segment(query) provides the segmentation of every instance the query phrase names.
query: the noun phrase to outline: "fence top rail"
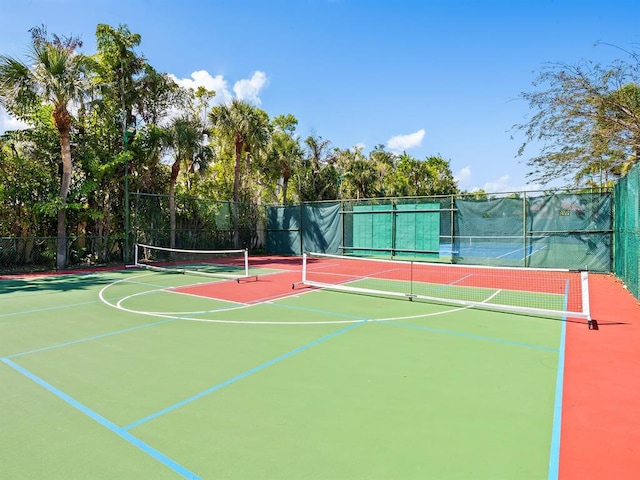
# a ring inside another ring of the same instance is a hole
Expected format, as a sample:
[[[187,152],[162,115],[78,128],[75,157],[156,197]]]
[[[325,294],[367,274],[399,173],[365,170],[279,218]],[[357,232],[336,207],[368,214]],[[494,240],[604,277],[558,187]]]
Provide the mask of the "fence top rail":
[[[455,208],[440,208],[438,209],[426,209],[404,210],[399,210],[395,209],[391,210],[381,210],[365,211],[359,210],[355,211],[351,210],[340,210],[339,214],[391,214],[405,214],[426,213],[449,212],[454,212],[459,210]]]
[[[613,193],[614,187],[581,188],[569,187],[559,187],[559,188],[543,190],[513,191],[496,192],[479,194],[472,192],[463,192],[448,194],[442,194],[423,196],[404,196],[360,198],[347,198],[297,202],[284,204],[278,203],[265,204],[264,207],[274,208],[297,207],[295,206],[307,205],[337,203],[358,203],[363,204],[377,202],[391,202],[402,201],[456,199],[469,199],[481,201],[485,201],[509,197],[522,200],[531,197],[548,196],[560,194],[581,195],[607,195]]]

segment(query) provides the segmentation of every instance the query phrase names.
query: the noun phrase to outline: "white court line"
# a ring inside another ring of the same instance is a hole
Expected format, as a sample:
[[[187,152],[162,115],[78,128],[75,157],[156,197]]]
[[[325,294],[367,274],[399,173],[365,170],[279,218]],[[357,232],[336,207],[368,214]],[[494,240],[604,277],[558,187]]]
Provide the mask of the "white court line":
[[[518,252],[525,249],[523,248],[525,247],[520,247],[518,248],[513,250],[497,257],[495,258],[502,258],[512,254]]]
[[[535,254],[542,250],[547,248],[547,245],[543,245],[541,248],[537,249],[534,250],[531,254],[527,255],[524,255],[526,256],[522,258],[525,259],[529,257],[531,257]]]
[[[141,295],[148,292],[139,293],[125,297],[115,304],[111,303],[104,297],[104,293],[112,286],[126,281],[126,279],[122,279],[107,285],[100,290],[99,294],[99,298],[105,305],[130,313],[169,319],[193,321],[207,323],[262,325],[315,325],[338,324],[347,324],[361,322],[381,322],[422,318],[444,315],[471,308],[471,306],[456,307],[451,309],[438,312],[433,312],[415,315],[382,318],[323,321],[264,321],[242,320],[210,319],[202,319],[192,318],[185,316],[236,310],[247,308],[261,304],[243,304],[237,307],[233,307],[224,309],[215,309],[203,311],[179,312],[157,312],[134,310],[122,306],[122,302],[134,296]],[[496,296],[502,290],[498,290],[481,303],[487,303]],[[136,278],[155,274],[154,272],[133,277]],[[316,291],[315,289],[311,289],[301,294],[310,293]],[[153,291],[160,291],[165,289],[159,289]],[[299,293],[294,296],[302,295]]]

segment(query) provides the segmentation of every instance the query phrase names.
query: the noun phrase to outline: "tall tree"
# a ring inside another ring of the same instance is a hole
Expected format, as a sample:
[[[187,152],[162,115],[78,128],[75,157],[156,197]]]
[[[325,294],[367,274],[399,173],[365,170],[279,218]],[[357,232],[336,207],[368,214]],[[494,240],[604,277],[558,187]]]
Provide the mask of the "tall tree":
[[[280,182],[281,204],[286,204],[288,196],[288,189],[289,183],[295,171],[299,168],[303,153],[297,137],[294,137],[295,128],[297,124],[297,120],[294,115],[279,115],[273,119],[274,130],[271,139],[267,156],[267,164],[264,168],[275,177],[276,182]]]
[[[242,162],[247,160],[247,155],[253,152],[264,148],[267,144],[270,135],[269,124],[267,115],[250,104],[235,98],[230,104],[225,104],[214,106],[208,116],[214,132],[223,140],[231,144],[233,148],[234,168],[234,178],[232,198],[234,206],[233,224],[234,245],[239,248],[240,244],[237,206],[240,199],[241,175]]]
[[[607,66],[585,61],[576,65],[554,64],[545,67],[532,84],[539,90],[521,93],[521,98],[526,101],[535,113],[525,123],[514,125],[515,129],[524,132],[525,140],[518,153],[523,156],[526,146],[540,147],[539,153],[526,161],[532,170],[528,175],[532,180],[547,183],[558,178],[573,177],[574,183],[580,183],[587,174],[598,171],[614,177],[631,164],[637,162],[640,154],[640,63],[637,55],[630,51],[630,61],[619,60]]]
[[[375,171],[374,194],[379,197],[387,197],[396,195],[395,169],[394,167],[396,156],[392,153],[385,150],[383,145],[378,145],[369,153],[369,160],[374,164]]]
[[[128,192],[137,190],[158,192],[165,191],[167,175],[166,166],[161,164],[161,129],[155,128],[161,124],[167,125],[170,110],[182,109],[189,95],[166,75],[157,72],[137,50],[141,42],[141,36],[130,31],[126,24],[116,27],[100,23],[96,28],[96,39],[97,51],[94,56],[94,81],[99,87],[99,94],[92,103],[88,118],[87,130],[93,134],[92,154],[95,158],[91,174],[96,180],[96,187],[88,196],[89,209],[100,212],[93,222],[93,234],[103,238],[116,232],[120,234],[125,231],[125,260],[130,254],[127,247],[130,239],[128,235]],[[138,132],[134,137],[129,132]]]
[[[53,106],[52,117],[59,136],[62,168],[57,219],[57,267],[61,269],[67,267],[67,243],[66,214],[67,198],[70,190],[73,168],[71,152],[70,135],[73,118],[70,109],[73,103],[81,103],[85,98],[88,86],[87,75],[89,60],[85,55],[76,52],[83,44],[78,38],[70,37],[49,36],[44,26],[31,29],[31,43],[27,62],[0,54],[0,103],[18,118],[28,118],[29,113],[43,103]]]
[[[427,195],[448,195],[458,193],[458,186],[450,167],[450,162],[438,155],[436,156],[429,156],[424,161],[429,175],[431,179],[431,187]]]
[[[298,174],[298,188],[300,200],[305,201],[315,201],[333,199],[337,198],[338,194],[338,185],[340,182],[340,172],[335,168],[336,157],[330,141],[314,133],[304,140],[305,150],[305,154],[302,168]]]
[[[264,148],[269,138],[269,129],[267,119],[260,111],[248,103],[234,98],[230,105],[224,104],[215,106],[208,115],[215,133],[232,144],[234,151],[234,183],[232,200],[237,203],[239,199],[241,176],[241,165],[244,158],[254,149]]]
[[[58,174],[60,159],[60,146],[57,133],[51,117],[51,106],[46,106],[41,109],[42,113],[33,117],[32,128],[7,132],[0,136],[0,197],[0,236],[29,237],[46,237],[55,236],[55,225],[47,221],[47,216],[56,215],[57,201],[59,186]]]
[[[136,84],[136,78],[143,72],[146,63],[144,57],[137,54],[134,50],[141,42],[141,36],[131,32],[127,26],[121,25],[116,29],[109,25],[99,24],[96,29],[96,40],[98,51],[95,56],[97,61],[96,68],[103,98],[103,103],[110,102],[109,106],[112,114],[111,118],[116,120],[119,127],[135,124],[134,109],[140,98]]]
[[[366,198],[374,196],[374,184],[376,177],[376,171],[375,164],[364,156],[359,148],[352,149],[338,150],[336,155],[337,159],[336,161],[342,174],[342,179],[340,191],[348,197],[359,199]]]
[[[204,128],[201,122],[197,117],[186,115],[174,119],[166,131],[166,145],[174,160],[171,166],[171,172],[169,188],[170,234],[170,248],[176,248],[176,210],[175,193],[176,185],[181,169],[185,172],[204,171],[213,158],[213,151],[210,146],[203,144]]]

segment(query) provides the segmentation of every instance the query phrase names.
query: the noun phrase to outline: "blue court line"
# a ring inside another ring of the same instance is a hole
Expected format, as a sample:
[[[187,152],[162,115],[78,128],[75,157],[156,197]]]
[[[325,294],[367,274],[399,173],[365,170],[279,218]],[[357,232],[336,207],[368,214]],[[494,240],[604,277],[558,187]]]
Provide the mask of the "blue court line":
[[[102,303],[98,300],[92,301],[73,304],[60,305],[56,306],[42,308],[38,309],[28,310],[23,310],[23,311],[0,314],[0,318],[5,317],[14,316],[33,313],[39,313],[41,312],[55,310],[80,306],[84,306],[93,304]]]
[[[170,322],[177,321],[173,318],[151,323],[128,328],[94,336],[71,341],[27,351],[5,356],[5,358],[12,358],[58,348],[71,345],[85,342],[111,336],[129,332],[141,329],[155,326]]]
[[[525,348],[533,349],[558,353],[558,349],[512,341],[502,339],[471,334],[430,327],[402,323],[394,321],[390,321],[388,322],[380,322],[389,325],[393,325],[407,328],[411,328],[430,332],[467,338],[498,343]]]
[[[227,380],[186,399],[123,427],[123,430],[129,430],[183,406],[234,383],[277,363],[323,342],[346,332],[368,321],[364,320],[324,336],[311,342],[250,369]]]
[[[25,314],[38,313],[47,311],[56,310],[67,308],[80,307],[95,304],[100,304],[104,302],[97,300],[92,300],[92,301],[70,304],[59,305],[53,306],[30,310],[23,310],[23,311],[0,314],[0,318],[5,317],[21,315]],[[111,297],[105,298],[108,300],[117,300],[123,298],[120,296],[116,297]],[[142,285],[159,287],[160,288],[168,288],[157,285],[147,284],[140,284]],[[123,283],[132,283],[130,282],[120,282]]]
[[[556,388],[554,404],[553,425],[552,430],[548,476],[548,480],[557,480],[559,473],[560,449],[562,414],[563,391],[564,375],[566,335],[566,316],[562,321],[556,383]],[[567,309],[569,290],[569,282],[567,279],[565,289],[564,309]]]
[[[1,358],[2,362],[6,364],[23,375],[55,395],[73,407],[97,422],[101,425],[133,445],[156,460],[168,467],[185,478],[190,479],[200,479],[197,475],[139,439],[128,432],[77,401],[73,398],[7,358]]]

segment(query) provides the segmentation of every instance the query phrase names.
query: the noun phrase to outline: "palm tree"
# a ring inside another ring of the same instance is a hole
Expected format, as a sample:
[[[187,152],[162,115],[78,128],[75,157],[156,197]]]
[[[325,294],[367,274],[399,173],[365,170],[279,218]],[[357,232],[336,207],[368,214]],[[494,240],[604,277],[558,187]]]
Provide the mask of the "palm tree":
[[[282,193],[281,202],[284,206],[287,201],[288,188],[290,180],[294,172],[298,167],[301,162],[303,154],[302,150],[297,140],[284,132],[275,132],[271,144],[270,160],[278,173],[282,183]]]
[[[213,150],[202,142],[205,131],[204,127],[198,118],[186,115],[174,119],[165,132],[165,146],[172,154],[174,160],[171,167],[169,191],[170,229],[170,247],[175,249],[176,231],[176,218],[175,189],[179,174],[183,166],[186,174],[196,171],[203,172],[213,158]]]
[[[269,137],[268,120],[256,108],[244,101],[235,99],[228,105],[216,105],[208,115],[212,126],[218,135],[232,142],[234,149],[234,176],[233,198],[234,203],[239,201],[241,162],[244,154],[249,153],[253,149],[265,146]]]
[[[375,167],[367,158],[356,158],[349,164],[344,176],[346,181],[351,184],[351,185],[355,191],[356,199],[366,198],[370,197],[370,190],[376,178],[376,172]]]
[[[303,152],[298,137],[294,136],[297,120],[292,114],[286,115],[278,115],[272,120],[273,130],[266,158],[267,164],[264,169],[269,173],[269,177],[274,181],[276,185],[281,187],[281,202],[284,206],[287,201],[289,184],[293,174],[301,167],[303,156]]]
[[[232,199],[234,211],[233,215],[234,247],[240,247],[237,206],[239,199],[241,176],[241,163],[244,156],[255,150],[259,150],[267,144],[270,135],[267,115],[248,103],[235,98],[231,103],[215,106],[209,114],[209,119],[214,131],[223,141],[227,141],[233,146],[234,166],[234,179]]]
[[[83,100],[87,92],[87,74],[89,58],[75,52],[83,44],[78,38],[54,36],[50,39],[44,26],[31,29],[32,43],[28,56],[29,64],[11,57],[0,55],[0,103],[10,112],[20,118],[27,120],[34,107],[44,104],[51,105],[53,121],[58,132],[61,150],[62,170],[57,219],[57,267],[61,269],[67,267],[66,204],[70,189],[73,167],[70,144],[70,135],[73,118],[69,110],[70,106]]]
[[[314,133],[306,138],[304,142],[307,148],[307,158],[311,166],[310,178],[311,184],[311,198],[309,200],[315,201],[324,199],[324,193],[327,189],[327,185],[321,182],[322,174],[322,170],[326,167],[331,164],[334,159],[331,153],[331,142],[319,136]]]

